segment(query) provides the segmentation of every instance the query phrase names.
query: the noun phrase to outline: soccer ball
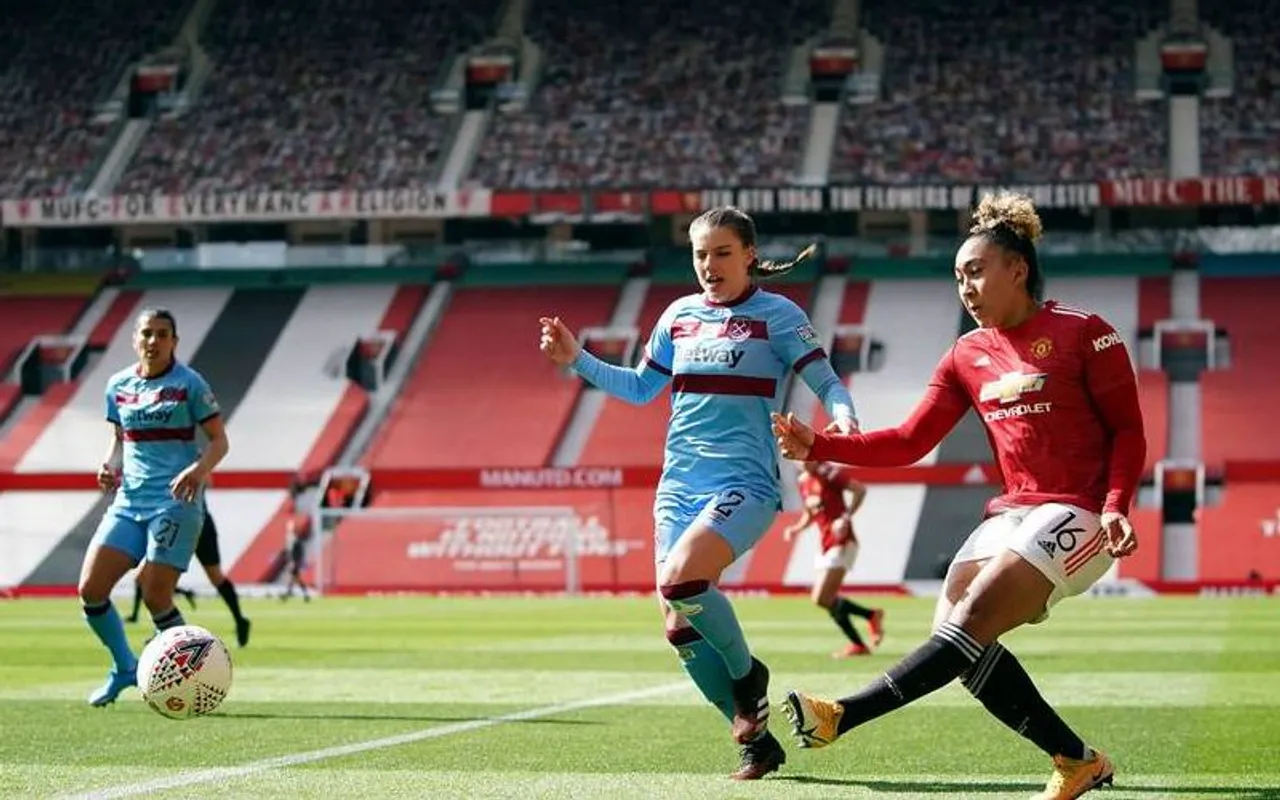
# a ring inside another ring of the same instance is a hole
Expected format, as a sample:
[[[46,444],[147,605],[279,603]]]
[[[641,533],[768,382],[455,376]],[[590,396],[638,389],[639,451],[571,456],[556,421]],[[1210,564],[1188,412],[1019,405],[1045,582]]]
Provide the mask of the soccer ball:
[[[171,719],[186,719],[211,713],[219,706],[229,692],[232,681],[232,664],[230,654],[221,640],[211,632],[199,626],[185,625],[166,629],[148,643],[141,654],[137,668],[138,686],[143,700],[156,712]]]

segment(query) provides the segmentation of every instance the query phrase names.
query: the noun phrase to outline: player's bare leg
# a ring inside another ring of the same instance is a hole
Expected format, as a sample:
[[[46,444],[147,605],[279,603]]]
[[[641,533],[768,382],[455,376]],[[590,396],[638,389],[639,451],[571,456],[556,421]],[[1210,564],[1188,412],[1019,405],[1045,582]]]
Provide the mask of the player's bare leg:
[[[153,623],[157,632],[186,624],[183,616],[174,603],[174,597],[181,572],[176,568],[169,565],[149,561],[144,563],[137,576],[143,588],[144,602],[152,616]]]
[[[110,598],[111,591],[135,564],[133,557],[122,551],[109,546],[94,546],[86,556],[82,566],[78,590],[87,624],[111,654],[113,665],[104,684],[90,695],[89,703],[94,706],[104,706],[113,702],[125,688],[136,684],[136,659],[129,645],[122,621]]]
[[[839,596],[839,590],[847,571],[841,567],[829,567],[820,571],[812,589],[811,598],[815,605],[827,612],[840,630],[849,640],[849,644],[832,654],[836,658],[852,657],[870,654],[870,650],[862,639],[851,618],[859,614],[851,602]]]

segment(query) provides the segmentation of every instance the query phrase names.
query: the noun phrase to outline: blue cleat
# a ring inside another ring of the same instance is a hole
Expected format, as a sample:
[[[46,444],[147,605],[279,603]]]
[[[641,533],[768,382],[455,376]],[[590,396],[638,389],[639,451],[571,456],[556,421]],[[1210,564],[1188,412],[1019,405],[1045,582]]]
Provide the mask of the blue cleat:
[[[91,694],[89,698],[89,705],[96,707],[103,707],[114,702],[125,688],[136,686],[136,667],[126,672],[119,672],[113,669],[108,675],[106,682]]]

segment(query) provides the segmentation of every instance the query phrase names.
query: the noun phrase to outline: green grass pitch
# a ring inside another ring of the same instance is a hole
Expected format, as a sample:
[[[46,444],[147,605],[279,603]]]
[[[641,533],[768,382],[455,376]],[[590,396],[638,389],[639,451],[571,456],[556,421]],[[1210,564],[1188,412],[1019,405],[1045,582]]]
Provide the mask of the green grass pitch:
[[[955,684],[820,751],[797,750],[788,739],[789,762],[781,772],[756,785],[726,780],[738,759],[724,723],[693,691],[663,635],[653,598],[325,598],[314,602],[246,601],[256,627],[250,648],[232,651],[237,675],[229,698],[212,717],[176,723],[153,714],[130,689],[113,708],[91,709],[83,700],[106,672],[106,660],[71,599],[0,602],[0,797],[72,796],[459,798],[983,798],[1026,797],[1042,787],[1051,765],[1030,745],[1002,727]],[[1048,624],[1019,631],[1004,640],[1069,722],[1117,762],[1116,785],[1089,798],[1280,798],[1280,607],[1273,598],[1163,599],[1078,599],[1059,605]],[[876,656],[854,660],[830,659],[841,638],[829,619],[801,599],[752,597],[736,601],[753,650],[772,666],[774,704],[790,686],[833,696],[853,691],[918,644],[926,634],[932,603],[926,600],[886,599],[888,637]],[[231,640],[230,616],[214,597],[187,617]],[[135,647],[148,632],[132,625]]]

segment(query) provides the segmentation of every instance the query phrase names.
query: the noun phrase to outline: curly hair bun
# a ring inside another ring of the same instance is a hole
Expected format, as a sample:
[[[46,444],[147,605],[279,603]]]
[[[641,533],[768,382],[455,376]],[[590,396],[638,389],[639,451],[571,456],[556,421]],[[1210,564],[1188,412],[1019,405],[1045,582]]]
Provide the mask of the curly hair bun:
[[[988,194],[984,196],[972,216],[971,234],[990,233],[1002,224],[1014,232],[1034,244],[1041,238],[1043,231],[1042,223],[1031,199],[1025,195],[1015,193],[1004,192],[997,194]]]

